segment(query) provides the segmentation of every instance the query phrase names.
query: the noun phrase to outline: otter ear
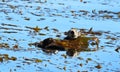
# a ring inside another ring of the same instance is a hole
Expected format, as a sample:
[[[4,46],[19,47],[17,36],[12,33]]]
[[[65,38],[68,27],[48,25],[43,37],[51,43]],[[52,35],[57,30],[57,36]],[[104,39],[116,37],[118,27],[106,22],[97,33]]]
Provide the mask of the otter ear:
[[[64,32],[64,35],[68,35],[68,32]]]

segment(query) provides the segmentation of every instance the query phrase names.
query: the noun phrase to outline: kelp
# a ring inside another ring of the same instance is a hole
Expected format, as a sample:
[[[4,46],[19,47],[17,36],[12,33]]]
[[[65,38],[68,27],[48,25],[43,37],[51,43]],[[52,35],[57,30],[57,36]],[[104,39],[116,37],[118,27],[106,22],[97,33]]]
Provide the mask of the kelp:
[[[10,48],[9,44],[7,43],[0,43],[0,48]]]
[[[0,62],[9,61],[9,60],[14,61],[18,60],[17,59],[17,58],[13,56],[11,57],[7,54],[0,54]]]

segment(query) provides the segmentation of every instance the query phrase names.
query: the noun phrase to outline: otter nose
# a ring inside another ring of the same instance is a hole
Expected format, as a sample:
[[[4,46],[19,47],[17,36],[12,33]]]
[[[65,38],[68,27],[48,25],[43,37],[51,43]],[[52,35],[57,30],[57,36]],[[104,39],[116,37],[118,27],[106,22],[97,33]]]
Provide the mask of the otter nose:
[[[74,35],[74,31],[70,31],[70,34]]]

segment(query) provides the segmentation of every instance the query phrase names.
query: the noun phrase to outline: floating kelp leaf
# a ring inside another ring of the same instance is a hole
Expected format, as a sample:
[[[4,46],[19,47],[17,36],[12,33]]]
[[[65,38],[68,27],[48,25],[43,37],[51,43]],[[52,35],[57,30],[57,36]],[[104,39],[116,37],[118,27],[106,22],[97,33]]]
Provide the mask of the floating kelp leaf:
[[[57,19],[53,19],[52,22],[58,21],[57,20]]]
[[[110,39],[112,37],[110,36],[106,36],[106,39]]]
[[[32,51],[36,49],[33,48],[28,48],[27,51]]]
[[[33,37],[37,35],[37,32],[33,31],[29,31],[29,35],[27,36],[32,36]]]
[[[11,24],[7,24],[3,23],[0,25],[7,26],[18,27],[17,25]]]
[[[12,9],[15,9],[17,7],[12,5],[7,5]]]
[[[48,60],[46,61],[50,62],[52,61]]]
[[[39,59],[35,59],[35,63],[39,63],[43,61]]]
[[[83,0],[80,0],[80,2],[83,2]]]
[[[66,70],[66,67],[64,65],[63,69]]]
[[[64,3],[57,3],[60,5],[64,5]]]
[[[95,67],[95,68],[100,69],[103,67],[99,64],[96,66]]]
[[[106,31],[102,33],[109,34],[110,34],[111,31]]]
[[[12,30],[23,31],[23,29],[20,29],[10,28]]]
[[[35,61],[33,59],[25,58],[23,58],[24,60],[29,61]]]
[[[9,55],[7,54],[2,54],[2,56],[3,60],[8,61],[9,60],[16,61],[17,59],[18,58],[11,56],[13,57],[9,57]]]
[[[88,1],[84,1],[83,3],[88,3]]]
[[[41,8],[39,5],[36,9],[36,10],[40,10]]]
[[[82,63],[79,64],[82,68],[83,64]]]
[[[76,23],[75,21],[71,21],[69,22]]]
[[[86,63],[89,63],[87,62],[92,61],[92,59],[91,58],[87,58]]]
[[[41,33],[38,34],[41,36],[45,36],[47,34]]]
[[[112,36],[111,40],[117,40],[117,38],[113,38]]]
[[[24,20],[28,20],[29,22],[30,18],[24,17]]]
[[[0,48],[10,48],[8,43],[0,43]]]
[[[17,59],[17,58],[12,56],[12,57],[8,59],[11,60],[16,61]]]
[[[43,65],[46,67],[47,67],[47,64]]]
[[[61,70],[64,68],[59,67],[55,67]]]
[[[28,44],[30,47],[34,45],[36,43],[30,43]]]
[[[62,16],[62,14],[51,14],[54,16]]]
[[[33,15],[38,16],[44,16],[43,12],[42,14],[38,14],[31,12],[29,12]],[[39,21],[41,19],[36,20]]]
[[[64,63],[69,64],[69,62],[68,61],[64,61]]]
[[[43,61],[41,59],[31,58],[33,59],[28,58],[24,58],[24,60],[31,62],[39,63]]]
[[[8,17],[5,18],[8,20],[12,20],[14,18]]]
[[[17,68],[21,68],[21,66],[16,66]]]
[[[34,28],[26,26],[25,27],[25,28],[32,29]]]
[[[117,16],[118,14],[118,18],[120,18],[120,12],[118,12]]]
[[[54,28],[52,30],[56,32],[59,32],[59,30]]]
[[[18,45],[17,44],[13,46],[13,49],[18,49]]]
[[[14,33],[18,33],[14,31],[3,31],[3,33],[10,33],[8,34]]]
[[[3,62],[3,58],[1,56],[0,58],[0,62]]]
[[[20,29],[16,28],[18,29],[13,28],[1,27],[0,29],[8,30],[12,30],[23,31],[23,29]],[[13,33],[11,32],[16,33],[15,31],[14,31],[2,31],[5,33],[11,33],[9,32]]]
[[[74,10],[69,11],[72,13],[73,13],[76,11]]]
[[[109,42],[104,42],[107,44],[113,44],[111,41]]]
[[[44,29],[48,31],[49,31],[49,29],[47,25]]]
[[[0,27],[0,29],[10,30],[9,29],[9,28],[4,27]]]
[[[30,65],[31,63],[32,62],[23,61],[23,63]]]
[[[45,20],[45,18],[41,18],[38,20],[42,21],[40,20]]]
[[[37,26],[34,28],[33,29],[35,32],[39,32],[41,29]]]
[[[61,35],[56,35],[56,37],[61,37]]]
[[[14,38],[8,38],[8,40],[15,41],[17,42],[18,40]]]
[[[114,17],[111,15],[106,14],[103,16],[102,17],[106,19],[110,19]]]
[[[87,58],[88,61],[92,61],[92,59],[91,58]]]
[[[10,58],[8,57],[4,57],[5,62],[6,61],[10,60]]]
[[[2,40],[2,37],[0,37],[0,40]]]
[[[85,60],[81,57],[76,57],[80,60]]]
[[[114,50],[119,53],[120,47],[119,47]]]

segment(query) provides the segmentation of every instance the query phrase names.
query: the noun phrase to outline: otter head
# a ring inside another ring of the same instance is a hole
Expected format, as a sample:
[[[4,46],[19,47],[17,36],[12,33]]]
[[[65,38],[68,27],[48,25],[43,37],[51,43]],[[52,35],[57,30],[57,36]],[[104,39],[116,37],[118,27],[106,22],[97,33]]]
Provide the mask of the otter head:
[[[74,29],[74,28],[70,30],[66,33],[68,39],[72,39],[77,38],[82,34],[76,30],[78,29]]]

